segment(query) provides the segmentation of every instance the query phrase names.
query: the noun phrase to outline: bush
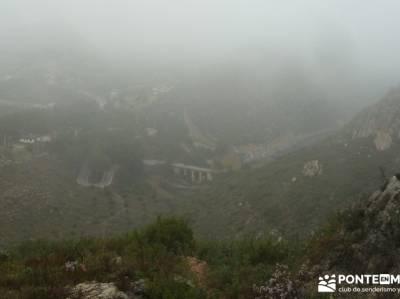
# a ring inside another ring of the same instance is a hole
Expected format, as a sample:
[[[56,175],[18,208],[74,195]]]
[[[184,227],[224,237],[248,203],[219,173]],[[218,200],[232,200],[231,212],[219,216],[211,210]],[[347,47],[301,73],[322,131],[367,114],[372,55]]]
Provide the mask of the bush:
[[[155,222],[144,229],[138,236],[148,244],[152,246],[162,246],[169,252],[176,254],[181,254],[190,252],[194,247],[194,240],[192,231],[188,225],[187,221],[179,218],[163,218],[159,217]]]
[[[0,264],[0,295],[7,294],[7,298],[41,298],[66,298],[61,293],[66,287],[89,281],[113,282],[123,291],[131,291],[133,282],[143,278],[146,282],[145,299],[160,299],[247,298],[251,298],[253,284],[265,282],[271,274],[276,263],[284,263],[292,253],[287,244],[271,239],[247,239],[231,241],[207,241],[195,242],[192,231],[186,220],[172,217],[168,218],[161,218],[144,228],[121,236],[109,238],[88,238],[58,242],[38,241],[25,243],[8,254]],[[201,275],[188,263],[188,257],[192,257],[202,264]],[[65,262],[76,262],[79,266],[73,271],[66,271]]]

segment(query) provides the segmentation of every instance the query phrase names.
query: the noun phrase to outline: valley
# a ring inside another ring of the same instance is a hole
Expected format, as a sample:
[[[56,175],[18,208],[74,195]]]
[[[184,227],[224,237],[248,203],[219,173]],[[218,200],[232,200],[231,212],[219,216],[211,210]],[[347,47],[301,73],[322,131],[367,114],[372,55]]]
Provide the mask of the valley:
[[[179,118],[157,119],[157,114],[148,113],[146,121],[132,113],[125,114],[121,109],[110,110],[100,105],[83,103],[76,106],[44,109],[36,108],[22,109],[1,119],[5,122],[14,122],[12,126],[20,129],[10,133],[4,130],[2,136],[2,210],[1,240],[4,245],[28,238],[53,238],[125,231],[151,221],[159,215],[177,215],[189,219],[196,234],[209,238],[235,238],[249,234],[259,236],[272,233],[287,237],[298,235],[305,239],[326,219],[342,208],[346,207],[362,192],[369,192],[383,181],[381,169],[388,173],[394,173],[400,160],[397,156],[398,142],[394,134],[396,122],[389,122],[386,127],[375,119],[381,118],[381,109],[372,107],[368,113],[363,112],[347,125],[328,134],[315,133],[315,137],[296,138],[267,141],[263,144],[234,145],[221,147],[216,138],[205,136],[183,110],[184,122],[179,124]],[[72,123],[64,123],[65,113],[81,109],[81,116]],[[382,102],[396,104],[399,98],[394,90]],[[27,135],[36,136],[31,140],[20,133],[27,128],[37,128]],[[20,123],[18,119],[25,115],[30,115],[29,123]],[[152,131],[147,126],[150,121],[158,123]],[[382,132],[389,132],[390,138],[382,138]],[[151,109],[157,110],[160,103],[150,105]],[[368,121],[361,121],[363,115],[368,115]],[[135,124],[135,132],[131,132],[130,124]],[[174,115],[181,109],[177,106]],[[91,119],[85,119],[89,112]],[[19,181],[25,182],[20,188]],[[101,120],[102,130],[98,125]]]
[[[400,4],[395,1],[282,1],[185,1],[5,0],[0,2],[0,221],[0,299],[304,299],[341,298],[392,299],[400,294],[399,254],[400,250],[400,48],[396,41],[400,28],[398,14]]]

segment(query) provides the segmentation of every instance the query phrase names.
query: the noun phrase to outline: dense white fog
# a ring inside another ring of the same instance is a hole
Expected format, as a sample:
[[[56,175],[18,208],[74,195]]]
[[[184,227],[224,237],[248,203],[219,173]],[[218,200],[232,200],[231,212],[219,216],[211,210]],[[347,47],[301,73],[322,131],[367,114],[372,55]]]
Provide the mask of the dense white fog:
[[[46,49],[78,49],[112,65],[135,69],[141,72],[151,71],[176,76],[201,76],[218,71],[239,73],[248,80],[255,78],[270,86],[286,85],[287,80],[306,81],[324,91],[326,98],[357,102],[376,100],[384,91],[398,83],[400,64],[400,45],[396,40],[400,32],[398,13],[400,5],[397,1],[297,1],[227,1],[223,0],[211,1],[156,1],[152,0],[112,1],[99,0],[69,1],[54,0],[24,1],[17,0],[0,2],[0,37],[2,41],[1,52],[5,53],[8,61],[13,54],[17,57],[21,53],[45,53]]]

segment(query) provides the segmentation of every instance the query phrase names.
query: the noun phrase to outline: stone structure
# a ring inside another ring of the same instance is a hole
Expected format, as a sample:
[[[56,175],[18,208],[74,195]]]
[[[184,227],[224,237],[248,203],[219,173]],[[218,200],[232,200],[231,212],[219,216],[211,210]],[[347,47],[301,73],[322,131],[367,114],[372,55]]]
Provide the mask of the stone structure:
[[[173,170],[176,175],[181,175],[185,177],[189,177],[192,182],[196,182],[201,183],[207,181],[212,181],[214,174],[218,172],[217,171],[209,168],[204,168],[190,165],[186,165],[182,163],[173,163],[175,164],[171,164],[171,166]]]
[[[93,186],[94,187],[103,188],[107,187],[111,185],[116,171],[117,171],[118,167],[115,165],[111,166],[109,169],[105,169],[102,174],[100,180],[93,182],[92,176],[92,172],[86,163],[81,167],[81,169],[76,180],[76,182],[80,185],[85,187],[89,187]]]
[[[30,134],[25,136],[24,136],[19,139],[19,142],[25,144],[44,143],[48,143],[52,141],[52,139],[51,135],[48,134],[44,135],[36,135]]]

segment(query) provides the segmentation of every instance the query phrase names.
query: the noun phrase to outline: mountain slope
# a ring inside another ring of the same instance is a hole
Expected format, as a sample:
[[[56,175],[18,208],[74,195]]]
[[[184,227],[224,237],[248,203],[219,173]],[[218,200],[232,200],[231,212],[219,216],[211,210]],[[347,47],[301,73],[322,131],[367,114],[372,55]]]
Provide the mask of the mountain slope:
[[[373,105],[365,109],[354,118],[347,127],[348,132],[351,134],[353,138],[363,138],[373,136],[378,141],[379,137],[386,136],[387,140],[399,138],[400,126],[400,88],[396,88],[387,93],[384,99]]]
[[[330,231],[320,236],[313,245],[310,253],[309,264],[319,264],[320,272],[370,273],[398,273],[399,269],[399,258],[397,253],[399,249],[399,241],[400,232],[399,228],[400,216],[400,204],[399,200],[400,190],[400,174],[390,178],[385,185],[381,189],[374,192],[368,197],[354,203],[352,207],[342,213],[336,223],[332,224]],[[321,259],[325,262],[320,263]]]
[[[392,91],[381,101],[362,112],[338,133],[313,146],[282,157],[255,170],[249,170],[223,177],[205,192],[195,198],[206,211],[195,211],[202,216],[196,217],[196,226],[203,234],[238,235],[245,233],[263,234],[271,229],[294,235],[308,233],[337,210],[348,205],[361,192],[370,192],[383,181],[384,172],[396,172],[400,166],[400,141],[398,137],[398,126],[400,122],[400,91]]]
[[[387,284],[372,282],[368,283],[366,279],[361,283],[353,284],[337,280],[338,275],[359,275],[384,273],[396,276],[399,271],[399,260],[398,253],[400,248],[398,240],[400,235],[399,224],[399,219],[400,204],[399,200],[400,190],[400,175],[397,174],[386,181],[382,187],[368,196],[363,196],[360,200],[356,200],[349,208],[344,210],[330,221],[325,223],[315,236],[308,242],[304,253],[296,262],[287,266],[277,265],[272,275],[274,279],[267,280],[264,284],[255,287],[259,299],[266,298],[281,298],[285,299],[298,298],[324,298],[325,296],[317,292],[317,286],[324,275],[333,276],[335,292],[334,297],[347,298],[398,298],[397,284],[393,282]]]
[[[170,172],[143,174],[139,180],[121,180],[117,177],[114,184],[104,190],[79,186],[76,182],[77,172],[83,164],[74,162],[87,158],[93,145],[104,153],[121,147],[111,146],[116,140],[115,131],[108,140],[108,128],[121,128],[117,138],[129,138],[141,132],[143,124],[135,127],[135,133],[129,129],[136,119],[130,119],[128,114],[123,114],[124,118],[108,117],[105,111],[92,113],[92,122],[83,121],[79,117],[73,122],[65,117],[53,117],[60,129],[66,124],[73,127],[84,123],[85,132],[80,135],[84,142],[75,144],[73,134],[62,142],[55,144],[56,152],[51,152],[49,157],[35,158],[2,167],[0,182],[3,191],[0,200],[1,210],[0,231],[2,244],[41,236],[57,238],[63,235],[98,234],[104,231],[124,231],[148,222],[159,214],[182,215],[190,219],[197,234],[210,237],[235,237],[248,234],[260,235],[274,233],[305,236],[336,211],[348,205],[361,192],[369,192],[382,182],[382,171],[396,173],[400,162],[400,143],[395,133],[397,114],[393,114],[392,121],[385,126],[379,123],[387,118],[382,113],[388,102],[392,113],[400,102],[400,94],[391,92],[387,98],[363,112],[339,132],[310,147],[286,154],[261,167],[220,174],[211,185],[191,188],[182,188]],[[163,142],[166,137],[149,136],[138,139],[146,151],[168,156],[162,146],[170,143],[170,151],[179,146],[178,141],[184,134],[183,130],[172,143]],[[115,152],[118,157],[132,157],[132,149],[137,149],[137,144],[124,153]],[[390,139],[378,137],[383,130],[390,133]],[[160,131],[167,134],[171,125]],[[172,159],[179,156],[175,151],[170,155]],[[89,146],[87,151],[81,149],[82,145]],[[353,132],[371,132],[366,135]],[[199,161],[206,156],[199,155]],[[118,160],[123,166],[125,160]],[[370,123],[379,125],[365,126]],[[98,130],[92,130],[93,124]],[[121,124],[116,120],[124,120]],[[71,156],[72,160],[65,159]]]

